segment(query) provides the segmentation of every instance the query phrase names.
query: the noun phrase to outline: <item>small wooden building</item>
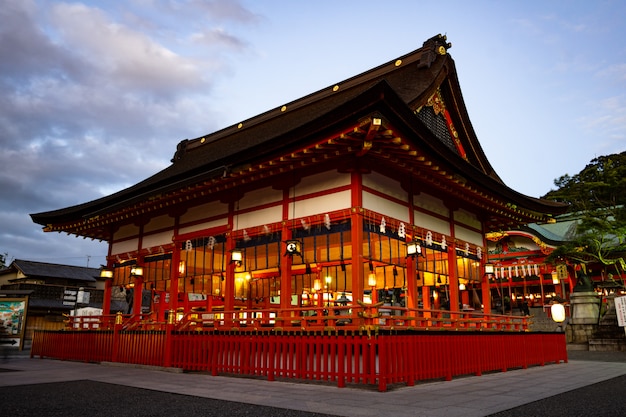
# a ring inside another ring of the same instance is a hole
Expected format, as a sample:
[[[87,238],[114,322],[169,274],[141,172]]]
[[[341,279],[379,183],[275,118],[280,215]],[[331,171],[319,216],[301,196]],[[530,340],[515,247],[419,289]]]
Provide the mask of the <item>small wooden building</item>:
[[[98,308],[102,307],[104,282],[99,278],[101,269],[15,259],[7,268],[0,268],[0,339],[8,330],[7,321],[11,321],[13,326],[24,326],[22,345],[29,345],[33,337],[33,332],[37,329],[64,329],[64,316],[79,307],[89,307]],[[26,297],[23,311],[6,314],[11,308],[5,304],[10,297]],[[19,320],[15,320],[15,316],[19,316]]]
[[[30,216],[48,232],[62,232],[109,242],[108,265],[112,274],[106,297],[122,285],[152,291],[149,318],[157,322],[180,320],[191,315],[206,325],[242,328],[247,325],[295,327],[303,331],[314,329],[321,316],[346,316],[323,322],[324,327],[354,326],[367,315],[362,306],[380,306],[377,315],[434,317],[434,311],[491,313],[490,285],[484,269],[487,258],[486,233],[511,229],[527,223],[544,222],[567,209],[564,205],[526,196],[506,186],[494,171],[481,148],[469,118],[446,37],[437,35],[409,54],[234,125],[178,144],[170,166],[136,185],[91,202]],[[392,323],[381,318],[381,328]]]

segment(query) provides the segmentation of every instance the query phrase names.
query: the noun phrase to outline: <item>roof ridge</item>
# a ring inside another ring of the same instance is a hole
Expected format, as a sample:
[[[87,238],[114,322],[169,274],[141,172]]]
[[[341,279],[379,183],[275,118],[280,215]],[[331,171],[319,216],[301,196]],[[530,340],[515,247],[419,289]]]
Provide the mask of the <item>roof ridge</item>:
[[[286,111],[300,108],[324,99],[338,92],[342,93],[393,72],[403,65],[414,63],[418,63],[418,68],[429,67],[438,55],[445,55],[452,44],[448,43],[445,35],[438,34],[425,41],[421,47],[403,55],[329,86],[324,87],[311,93],[246,119],[208,134],[192,139],[184,139],[179,142],[171,162],[181,159],[187,150],[191,150],[205,144],[213,144],[228,137],[244,128],[248,128],[278,117]]]

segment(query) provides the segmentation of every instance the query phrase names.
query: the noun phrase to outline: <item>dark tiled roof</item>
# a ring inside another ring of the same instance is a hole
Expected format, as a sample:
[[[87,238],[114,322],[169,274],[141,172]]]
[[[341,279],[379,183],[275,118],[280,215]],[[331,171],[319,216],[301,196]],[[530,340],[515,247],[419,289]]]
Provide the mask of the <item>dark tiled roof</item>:
[[[67,265],[55,264],[23,260],[14,260],[11,265],[28,277],[50,278],[54,278],[88,282],[95,282],[100,273],[100,269]]]
[[[38,309],[61,310],[65,310],[68,311],[72,310],[77,306],[73,305],[68,305],[64,304],[63,300],[33,298],[32,298],[30,298],[28,306],[29,308]],[[86,305],[82,304],[79,306],[83,307],[87,306],[88,307],[101,308],[103,304],[99,303],[90,303]]]
[[[305,143],[335,132],[342,127],[353,126],[356,120],[374,112],[386,110],[385,117],[394,117],[396,122],[409,130],[422,148],[426,149],[440,161],[458,170],[459,174],[486,186],[496,193],[523,207],[542,212],[562,212],[564,206],[525,196],[506,187],[490,165],[475,135],[464,104],[453,59],[445,52],[449,46],[441,35],[428,39],[421,48],[390,62],[234,125],[204,136],[180,142],[170,166],[134,186],[97,200],[67,208],[31,215],[34,222],[44,225],[67,222],[96,217],[180,188],[221,176],[233,167],[271,159],[280,153],[295,151]],[[467,156],[464,160],[434,135],[413,112],[425,103],[439,89],[447,106],[453,109],[452,118]]]

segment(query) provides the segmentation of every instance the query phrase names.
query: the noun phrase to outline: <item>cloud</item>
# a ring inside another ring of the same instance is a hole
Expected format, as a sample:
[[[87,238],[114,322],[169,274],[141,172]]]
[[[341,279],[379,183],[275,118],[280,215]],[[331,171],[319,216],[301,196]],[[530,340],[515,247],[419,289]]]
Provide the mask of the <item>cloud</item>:
[[[238,38],[227,33],[221,28],[215,28],[210,30],[205,30],[199,33],[196,33],[191,36],[192,41],[208,46],[225,45],[235,48],[240,49],[245,49],[246,45]]]
[[[199,88],[204,85],[203,76],[198,65],[192,61],[178,55],[152,40],[144,34],[136,32],[130,28],[111,21],[101,10],[91,8],[78,4],[60,4],[54,7],[51,19],[56,26],[65,44],[72,46],[73,53],[80,56],[89,72],[90,83],[99,84],[106,88],[124,89],[131,88],[135,94],[141,93],[154,96],[180,94]]]
[[[204,16],[209,19],[219,21],[228,20],[245,23],[255,23],[260,17],[242,6],[239,1],[223,0],[189,0],[174,3],[169,1],[164,3],[179,11],[183,10],[186,14],[191,13],[204,12]]]
[[[237,3],[192,1],[184,2],[137,1],[119,9],[107,2],[101,3],[106,9],[84,3],[38,2],[27,0],[5,0],[0,11],[0,163],[0,189],[11,191],[7,198],[0,199],[0,212],[3,222],[10,221],[11,226],[0,229],[0,252],[23,252],[46,248],[35,241],[54,239],[48,235],[41,236],[40,227],[32,222],[27,214],[61,208],[95,199],[135,184],[167,166],[179,141],[215,130],[217,107],[212,96],[214,80],[229,68],[223,63],[225,55],[242,53],[246,43],[215,23],[212,28],[202,28],[207,19],[252,22],[255,17]],[[175,4],[183,5],[178,14],[188,14],[185,25],[162,10]],[[213,42],[213,48],[198,49],[192,38],[192,33],[204,33],[203,41]],[[72,251],[76,241],[70,240],[71,244],[53,245]],[[138,21],[146,24],[136,27]]]

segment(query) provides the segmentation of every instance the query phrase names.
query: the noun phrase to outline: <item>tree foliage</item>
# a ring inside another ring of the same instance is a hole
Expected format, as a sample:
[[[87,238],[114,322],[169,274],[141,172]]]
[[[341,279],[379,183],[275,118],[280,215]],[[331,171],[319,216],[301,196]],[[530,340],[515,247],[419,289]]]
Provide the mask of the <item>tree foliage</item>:
[[[554,185],[558,188],[546,194],[543,198],[556,201],[569,203],[573,212],[586,211],[614,206],[626,205],[626,152],[598,157],[594,159],[579,173],[573,176],[566,174],[555,180]]]
[[[563,259],[579,264],[600,264],[605,268],[620,275],[626,268],[624,257],[626,253],[626,152],[600,157],[594,159],[579,173],[573,176],[564,175],[553,182],[558,188],[549,192],[543,198],[570,203],[570,214],[579,214],[575,232],[570,241],[556,249],[550,256],[550,260]]]

